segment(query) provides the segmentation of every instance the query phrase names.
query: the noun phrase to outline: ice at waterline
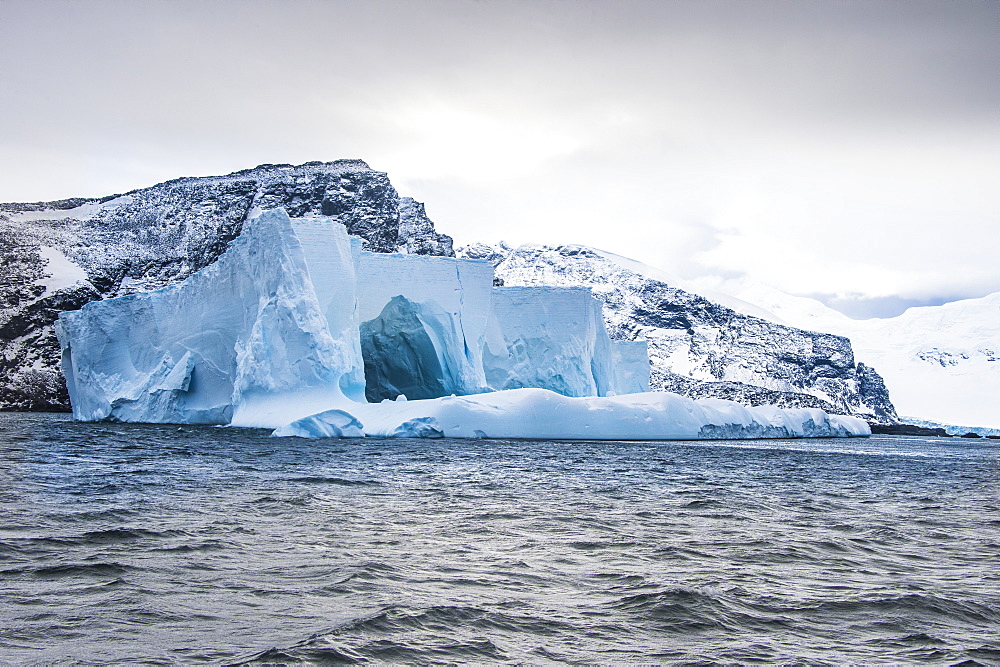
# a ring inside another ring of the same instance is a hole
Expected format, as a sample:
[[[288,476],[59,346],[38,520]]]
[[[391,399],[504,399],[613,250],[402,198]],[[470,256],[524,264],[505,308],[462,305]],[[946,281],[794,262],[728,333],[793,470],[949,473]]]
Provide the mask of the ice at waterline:
[[[291,219],[280,209],[256,215],[218,261],[173,287],[96,302],[60,316],[57,326],[74,417],[80,420],[222,424],[276,429],[275,434],[309,437],[410,437],[592,439],[665,439],[862,436],[871,432],[864,420],[811,409],[748,408],[720,399],[691,400],[675,394],[649,391],[649,362],[642,342],[610,341],[598,303],[585,289],[545,287],[493,288],[491,265],[485,261],[431,256],[378,254],[361,251],[361,242],[333,219]]]

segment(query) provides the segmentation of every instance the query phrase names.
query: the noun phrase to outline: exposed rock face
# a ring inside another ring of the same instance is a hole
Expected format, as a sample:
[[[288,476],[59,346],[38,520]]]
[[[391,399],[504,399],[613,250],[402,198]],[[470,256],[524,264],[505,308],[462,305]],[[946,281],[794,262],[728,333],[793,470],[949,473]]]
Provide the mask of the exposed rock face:
[[[611,338],[619,340],[644,340],[648,343],[652,369],[650,387],[700,398],[709,397],[727,398],[751,405],[776,404],[785,407],[820,407],[828,411],[862,416],[876,422],[895,423],[898,419],[879,376],[863,364],[856,366],[848,338],[783,326],[744,314],[640,273],[641,266],[583,246],[569,245],[554,247],[527,245],[515,249],[477,244],[459,250],[459,256],[491,260],[496,266],[496,276],[506,285],[590,286],[595,296],[605,303],[604,313]]]
[[[435,232],[434,224],[426,215],[424,204],[407,197],[402,197],[399,204],[400,218],[398,245],[399,251],[411,254],[446,256],[455,256],[451,237]]]
[[[844,410],[829,402],[810,394],[777,391],[737,382],[700,382],[678,376],[674,379],[677,392],[694,399],[709,398],[717,398],[729,400],[749,406],[775,405],[782,408],[818,408],[835,414]]]
[[[900,421],[895,409],[891,401],[883,379],[873,368],[860,362],[856,365],[859,383],[859,393],[863,403],[872,407],[877,415],[881,415],[883,418],[880,423],[894,424]]]
[[[0,309],[0,313],[7,312],[8,316],[0,316],[0,408],[25,411],[45,411],[69,409],[69,398],[59,364],[59,344],[52,326],[60,312],[76,309],[100,296],[88,284],[79,286],[34,299],[29,299],[20,307]]]
[[[71,199],[45,203],[0,204],[0,343],[0,409],[44,410],[70,407],[59,367],[59,348],[51,325],[60,311],[76,309],[93,300],[161,288],[178,282],[215,261],[241,232],[250,213],[281,207],[292,217],[332,216],[364,241],[364,248],[377,252],[398,252],[454,256],[450,237],[436,233],[421,204],[409,199],[401,199],[385,174],[373,170],[360,160],[344,160],[328,163],[314,162],[301,165],[264,165],[224,176],[178,179],[122,195],[96,199]]]

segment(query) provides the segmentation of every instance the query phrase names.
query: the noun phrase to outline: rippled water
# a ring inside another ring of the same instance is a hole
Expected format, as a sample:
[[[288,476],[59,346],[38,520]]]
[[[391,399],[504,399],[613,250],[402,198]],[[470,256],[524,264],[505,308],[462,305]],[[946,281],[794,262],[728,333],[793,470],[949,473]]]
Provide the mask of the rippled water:
[[[235,662],[244,661],[535,662],[747,662],[1000,661],[1000,450],[996,441],[875,437],[869,439],[682,443],[272,439],[265,432],[224,428],[72,423],[63,415],[0,414],[0,660],[15,662],[92,661]]]

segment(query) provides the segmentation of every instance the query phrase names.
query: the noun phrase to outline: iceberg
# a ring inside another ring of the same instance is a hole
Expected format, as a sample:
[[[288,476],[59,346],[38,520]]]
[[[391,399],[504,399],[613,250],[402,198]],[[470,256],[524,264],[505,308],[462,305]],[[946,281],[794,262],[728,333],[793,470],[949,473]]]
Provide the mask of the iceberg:
[[[79,420],[225,424],[273,429],[273,436],[414,438],[677,439],[870,435],[866,422],[813,409],[746,408],[726,400],[695,400],[664,392],[649,392],[649,361],[644,342],[610,341],[599,304],[588,289],[545,287],[493,288],[492,265],[486,261],[415,255],[370,253],[338,223],[328,218],[292,219],[281,208],[257,215],[218,260],[175,286],[87,304],[79,310],[61,314],[57,326],[74,417]]]
[[[611,340],[612,363],[615,392],[619,394],[642,393],[650,391],[651,362],[649,357],[647,341],[643,340],[627,341]]]
[[[173,287],[86,304],[81,310],[60,314],[57,327],[74,418],[87,421],[110,419],[122,421],[225,424],[272,427],[325,410],[332,404],[362,394],[360,358],[351,336],[334,338],[312,282],[301,243],[284,211],[275,210],[254,218],[218,261]]]
[[[272,434],[276,437],[327,438],[334,437],[364,437],[363,425],[352,415],[342,410],[332,409],[317,414],[302,418],[284,426],[274,430]]]

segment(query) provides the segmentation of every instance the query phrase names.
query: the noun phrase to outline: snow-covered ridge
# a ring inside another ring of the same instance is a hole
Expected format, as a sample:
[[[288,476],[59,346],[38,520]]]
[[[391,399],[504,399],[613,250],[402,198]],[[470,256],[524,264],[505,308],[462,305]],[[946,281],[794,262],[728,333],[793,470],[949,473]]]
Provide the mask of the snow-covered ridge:
[[[1000,292],[974,299],[959,300],[938,306],[913,307],[894,318],[854,320],[813,299],[788,295],[770,288],[752,285],[739,294],[743,299],[755,302],[784,320],[799,326],[838,333],[851,339],[858,357],[876,366],[885,381],[899,412],[935,422],[1000,428]]]
[[[831,416],[819,409],[748,408],[718,399],[695,401],[670,393],[630,393],[622,386],[598,304],[585,290],[559,287],[501,288],[494,293],[490,263],[469,259],[369,254],[333,219],[291,220],[281,208],[255,217],[216,262],[171,287],[94,302],[60,315],[57,326],[66,378],[76,419],[228,424],[276,429],[274,434],[313,437],[503,437],[585,439],[673,439],[775,437],[836,437],[871,434],[866,421],[852,417]],[[374,379],[387,390],[402,381],[428,395],[424,400],[363,401]],[[488,346],[498,376],[524,389],[490,386],[481,351]],[[372,324],[392,355],[365,354],[367,325]],[[638,347],[628,343],[622,359],[635,367]]]
[[[784,325],[786,323],[772,313],[752,303],[738,298],[732,295],[698,286],[677,277],[664,270],[600,249],[583,246],[578,246],[588,250],[616,264],[626,270],[654,281],[669,285],[684,291],[704,298],[712,302],[726,307],[738,312]]]
[[[27,409],[69,407],[59,368],[59,348],[52,325],[59,312],[75,309],[93,300],[149,291],[176,284],[212,263],[240,236],[249,214],[268,208],[283,208],[296,218],[327,216],[344,225],[366,251],[453,256],[451,239],[436,232],[421,203],[398,195],[386,176],[357,159],[299,165],[265,165],[223,176],[181,178],[119,196],[29,204],[0,204],[0,258],[18,279],[0,287],[0,407]],[[875,372],[855,363],[849,344],[839,338],[772,326],[762,318],[733,317],[753,310],[751,305],[700,290],[688,291],[671,277],[627,259],[580,246],[564,246],[553,260],[552,280],[507,278],[507,285],[591,286],[601,301],[614,355],[621,359],[639,359],[639,347],[646,344],[652,357],[653,388],[678,390],[692,397],[726,397],[754,405],[773,403],[789,407],[819,407],[892,422],[892,408]],[[86,273],[86,278],[51,290],[57,279],[40,248],[50,248]],[[397,309],[381,323],[395,329],[423,316],[413,304]],[[604,274],[590,280],[581,272],[590,261]],[[492,249],[491,263],[498,264],[512,249]],[[526,347],[532,359],[544,359],[540,343]],[[503,270],[517,271],[510,261]]]

